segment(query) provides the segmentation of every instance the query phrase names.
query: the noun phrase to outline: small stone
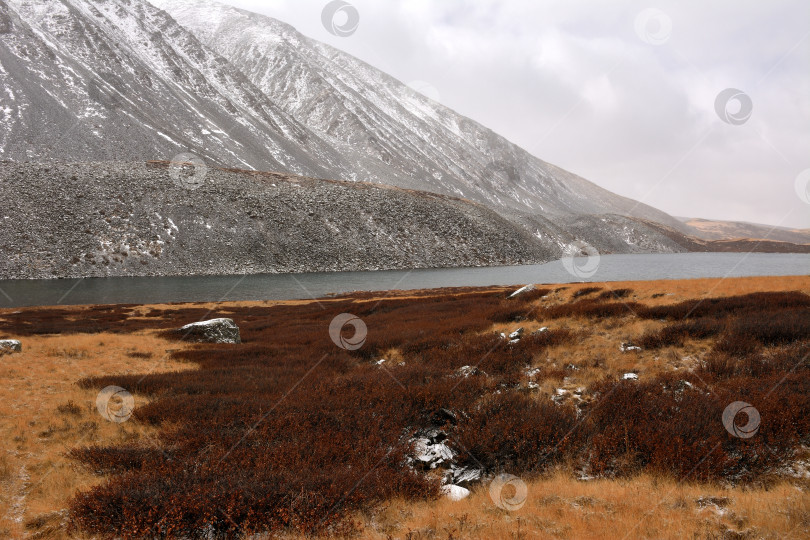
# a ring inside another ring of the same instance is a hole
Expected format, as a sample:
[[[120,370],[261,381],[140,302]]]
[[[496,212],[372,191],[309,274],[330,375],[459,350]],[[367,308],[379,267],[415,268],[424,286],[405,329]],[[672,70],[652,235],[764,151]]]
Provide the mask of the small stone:
[[[508,336],[510,340],[519,340],[522,336],[524,332],[524,328],[520,327]]]
[[[479,375],[481,373],[476,366],[463,366],[456,371],[456,376],[467,378],[471,376]]]
[[[452,465],[445,478],[449,483],[464,487],[466,487],[473,483],[477,482],[483,477],[483,472],[481,469],[477,469],[465,467],[459,467]]]
[[[442,486],[441,491],[446,497],[453,501],[459,501],[469,496],[471,492],[467,489],[463,487],[451,484],[447,484],[449,485]]]
[[[531,291],[535,289],[535,286],[532,284],[530,284],[525,286],[518,289],[508,296],[509,299],[517,297],[523,294]]]
[[[17,340],[0,340],[0,352],[7,352],[11,353],[16,352],[21,352],[22,350],[21,342]]]

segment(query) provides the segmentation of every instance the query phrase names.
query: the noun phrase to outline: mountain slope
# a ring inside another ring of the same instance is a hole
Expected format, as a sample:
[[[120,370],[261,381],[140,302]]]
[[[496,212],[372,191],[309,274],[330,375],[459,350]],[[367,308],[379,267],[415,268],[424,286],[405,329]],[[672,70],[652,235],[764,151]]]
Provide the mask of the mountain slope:
[[[344,142],[387,164],[409,180],[403,184],[399,178],[389,183],[463,197],[512,213],[540,214],[546,217],[570,215],[615,213],[657,221],[682,230],[689,230],[681,222],[660,211],[609,192],[582,178],[542,161],[483,126],[419,94],[404,84],[347,54],[302,35],[290,26],[270,18],[206,0],[150,0],[155,4],[169,11],[174,18],[209,46],[227,58],[267,95],[300,122],[337,144]]]
[[[198,154],[211,166],[292,173],[308,177],[361,181],[431,192],[483,204],[511,222],[509,230],[532,253],[549,260],[559,257],[566,245],[581,238],[603,253],[663,252],[684,251],[681,245],[639,220],[662,222],[671,228],[686,227],[664,213],[612,194],[581,178],[539,160],[493,132],[418,94],[403,84],[352,57],[303,36],[278,21],[212,4],[180,2],[172,5],[201,38],[146,0],[11,0],[0,4],[0,119],[0,160],[19,162],[138,162],[173,159],[183,151]],[[33,215],[48,215],[59,191],[40,184],[40,196],[27,203]],[[398,267],[421,266],[427,258],[401,259],[393,247],[391,264]],[[280,272],[292,267],[282,264],[255,267]],[[72,275],[76,268],[59,266],[54,275]],[[411,236],[413,254],[424,248]],[[4,250],[4,257],[19,257],[20,253]],[[102,233],[90,227],[91,236]]]
[[[0,80],[5,90],[0,96],[0,109],[4,128],[0,137],[0,157],[18,161],[52,159],[76,161],[89,160],[170,159],[179,152],[192,151],[216,163],[268,170],[282,170],[315,176],[347,175],[362,156],[345,155],[290,117],[227,61],[214,54],[164,12],[141,0],[10,0],[0,4],[0,20],[4,30],[0,35]]]
[[[23,278],[232,274],[507,265],[546,262],[552,255],[525,231],[484,206],[449,197],[365,183],[329,181],[282,174],[209,169],[199,189],[187,190],[173,178],[166,162],[134,163],[22,164],[0,162],[0,221],[0,277]],[[52,203],[44,207],[39,203],[40,194],[47,192]]]
[[[785,242],[797,244],[810,244],[810,229],[797,229],[742,222],[710,220],[695,218],[679,218],[696,231],[696,236],[709,240],[765,239],[780,242]]]

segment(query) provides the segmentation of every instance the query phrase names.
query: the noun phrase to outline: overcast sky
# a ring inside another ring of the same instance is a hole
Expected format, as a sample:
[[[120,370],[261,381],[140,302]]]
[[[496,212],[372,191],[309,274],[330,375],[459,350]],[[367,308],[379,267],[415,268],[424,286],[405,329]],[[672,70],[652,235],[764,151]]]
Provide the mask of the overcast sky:
[[[806,0],[685,2],[529,0],[349,0],[361,18],[356,31],[346,38],[330,34],[320,20],[328,0],[223,0],[229,4],[287,21],[306,35],[327,42],[408,83],[414,83],[446,105],[486,125],[545,160],[576,173],[612,191],[648,203],[673,215],[810,227],[810,207],[797,192],[800,174],[810,168],[810,3]],[[719,109],[728,119],[722,120],[716,109],[717,96],[730,87],[745,93]],[[747,98],[752,107],[748,118]]]

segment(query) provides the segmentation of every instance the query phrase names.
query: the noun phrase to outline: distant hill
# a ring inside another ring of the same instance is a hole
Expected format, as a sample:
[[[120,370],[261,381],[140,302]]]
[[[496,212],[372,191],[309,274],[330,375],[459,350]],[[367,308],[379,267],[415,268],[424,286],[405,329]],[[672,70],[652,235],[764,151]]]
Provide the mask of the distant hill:
[[[709,240],[765,239],[778,242],[785,242],[799,244],[810,244],[810,229],[797,229],[742,222],[712,220],[696,218],[678,218],[695,231],[693,235]]]

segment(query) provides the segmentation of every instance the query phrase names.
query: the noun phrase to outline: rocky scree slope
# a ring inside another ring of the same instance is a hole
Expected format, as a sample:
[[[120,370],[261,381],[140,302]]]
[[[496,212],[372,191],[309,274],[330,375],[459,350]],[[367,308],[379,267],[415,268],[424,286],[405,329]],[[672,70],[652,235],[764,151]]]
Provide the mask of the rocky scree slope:
[[[264,273],[522,264],[543,262],[553,258],[552,253],[535,238],[486,207],[446,196],[363,183],[327,181],[289,175],[209,169],[201,186],[191,191],[174,177],[168,163],[19,164],[0,162],[0,275],[4,278],[32,278]]]

